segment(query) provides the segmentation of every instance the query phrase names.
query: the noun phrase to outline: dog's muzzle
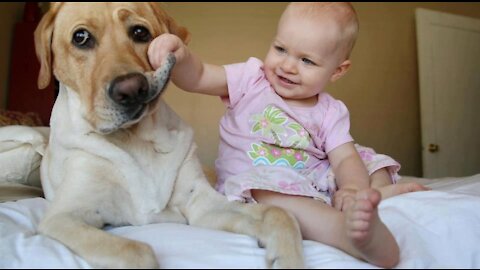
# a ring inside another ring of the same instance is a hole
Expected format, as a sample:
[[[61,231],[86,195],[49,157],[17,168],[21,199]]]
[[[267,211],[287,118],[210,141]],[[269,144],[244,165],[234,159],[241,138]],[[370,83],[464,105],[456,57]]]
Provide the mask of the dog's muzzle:
[[[144,114],[149,103],[157,98],[163,91],[168,83],[171,71],[176,61],[174,54],[169,54],[164,64],[154,72],[148,72],[144,74],[140,73],[131,73],[117,77],[112,81],[107,91],[107,96],[111,101],[115,116],[111,123],[104,126],[100,131],[103,133],[109,133],[127,124],[134,123],[140,119]]]
[[[108,96],[118,105],[128,110],[133,109],[144,103],[148,100],[149,96],[149,86],[147,78],[143,74],[137,73],[131,73],[115,78],[111,84],[108,90]]]

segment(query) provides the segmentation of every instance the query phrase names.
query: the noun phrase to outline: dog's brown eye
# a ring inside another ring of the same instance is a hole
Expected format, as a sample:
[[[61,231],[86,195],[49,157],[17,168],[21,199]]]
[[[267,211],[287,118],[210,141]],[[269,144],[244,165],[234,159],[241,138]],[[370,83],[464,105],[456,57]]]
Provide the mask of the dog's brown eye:
[[[137,25],[130,28],[129,33],[130,37],[136,42],[146,43],[147,42],[151,41],[152,37],[148,29],[143,26]]]
[[[94,37],[87,30],[83,29],[78,29],[80,30],[75,31],[72,37],[72,43],[77,47],[81,49],[89,49],[94,47],[95,43]]]

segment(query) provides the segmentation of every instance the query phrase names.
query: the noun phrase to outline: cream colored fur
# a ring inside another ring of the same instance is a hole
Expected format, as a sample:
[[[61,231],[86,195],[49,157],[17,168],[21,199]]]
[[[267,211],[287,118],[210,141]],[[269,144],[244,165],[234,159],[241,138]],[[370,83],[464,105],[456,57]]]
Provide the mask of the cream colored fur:
[[[174,222],[250,235],[258,239],[259,243],[266,248],[266,266],[278,268],[303,268],[303,252],[298,224],[292,216],[278,208],[229,202],[212,188],[205,177],[196,154],[192,130],[158,97],[150,100],[139,118],[126,120],[120,108],[107,98],[106,90],[116,77],[133,72],[146,74],[151,87],[154,77],[146,55],[148,44],[133,42],[127,31],[133,25],[142,25],[155,36],[165,32],[175,33],[187,43],[188,33],[185,28],[178,26],[160,7],[150,3],[54,3],[43,18],[35,33],[37,54],[41,63],[39,88],[48,86],[52,72],[61,83],[59,95],[52,111],[50,140],[41,167],[42,184],[46,198],[52,202],[39,228],[40,232],[60,241],[86,260],[95,268],[156,268],[161,260],[147,244],[112,235],[102,230],[105,225],[139,225],[162,222]],[[95,47],[88,49],[79,49],[72,44],[72,33],[82,28],[88,30],[95,39]]]

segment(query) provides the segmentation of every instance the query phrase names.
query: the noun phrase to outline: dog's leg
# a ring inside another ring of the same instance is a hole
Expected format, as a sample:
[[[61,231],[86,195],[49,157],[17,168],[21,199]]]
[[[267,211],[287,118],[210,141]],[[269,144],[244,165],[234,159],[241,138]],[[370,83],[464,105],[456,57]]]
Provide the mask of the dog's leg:
[[[53,238],[63,243],[74,252],[86,260],[92,267],[99,268],[158,268],[158,263],[155,255],[150,246],[140,242],[119,237],[108,233],[86,223],[81,219],[72,213],[60,213],[49,216],[40,223],[39,228],[40,232]]]
[[[179,173],[175,196],[172,199],[172,203],[178,205],[181,210],[188,220],[189,224],[197,226],[228,231],[252,236],[258,239],[260,245],[266,248],[267,267],[272,268],[303,268],[304,266],[301,231],[295,218],[280,208],[257,204],[246,204],[235,202],[228,202],[226,198],[214,190],[209,184],[202,171],[198,160],[191,152],[189,157],[185,162]]]
[[[304,264],[303,259],[302,239],[298,224],[295,219],[286,212],[280,208],[257,204],[244,204],[236,202],[228,202],[223,196],[216,194],[214,190],[205,188],[198,188],[192,196],[194,199],[190,201],[190,210],[192,214],[186,217],[191,225],[223,230],[237,233],[249,235],[258,239],[260,247],[266,247],[266,259],[267,267],[272,268],[303,268]]]
[[[152,248],[146,244],[113,235],[100,229],[107,223],[112,224],[121,224],[128,223],[128,214],[124,213],[128,206],[128,202],[122,205],[122,198],[129,196],[114,180],[120,177],[113,168],[109,161],[105,159],[94,158],[89,154],[79,151],[72,151],[66,160],[55,160],[55,164],[61,164],[66,173],[60,176],[63,181],[56,189],[55,195],[45,216],[39,225],[39,231],[44,234],[59,241],[65,245],[95,268],[158,268],[158,263]],[[59,166],[51,166],[52,171],[59,171]]]

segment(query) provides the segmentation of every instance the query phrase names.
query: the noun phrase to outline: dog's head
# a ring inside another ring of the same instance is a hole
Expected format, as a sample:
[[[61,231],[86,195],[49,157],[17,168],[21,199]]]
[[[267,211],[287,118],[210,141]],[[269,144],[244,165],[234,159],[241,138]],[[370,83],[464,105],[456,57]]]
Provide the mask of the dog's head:
[[[41,67],[37,84],[42,90],[49,84],[52,73],[60,82],[76,92],[83,107],[83,118],[90,123],[94,130],[104,133],[108,133],[135,121],[153,109],[158,99],[152,98],[157,96],[154,88],[145,74],[152,70],[147,57],[147,50],[150,42],[154,37],[167,32],[179,36],[184,42],[188,41],[189,32],[183,27],[179,27],[157,4],[140,2],[128,3],[124,2],[112,3],[51,3],[49,11],[44,15],[35,32],[35,46]]]

